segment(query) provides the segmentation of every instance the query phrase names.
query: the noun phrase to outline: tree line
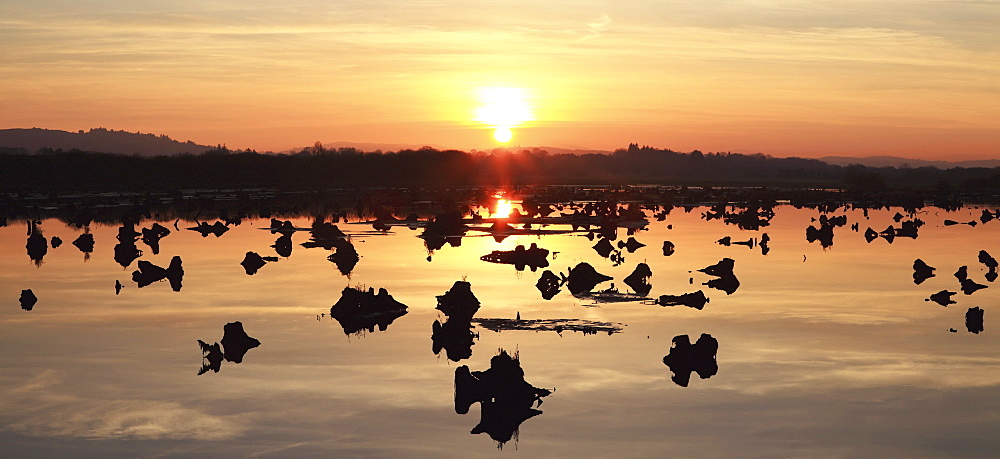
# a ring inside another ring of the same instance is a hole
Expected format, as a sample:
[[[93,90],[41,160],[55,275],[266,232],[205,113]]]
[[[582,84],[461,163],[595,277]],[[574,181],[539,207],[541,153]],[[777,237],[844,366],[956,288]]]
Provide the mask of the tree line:
[[[585,185],[590,184],[724,185],[839,188],[871,192],[895,189],[988,193],[1000,191],[1000,168],[956,168],[944,170],[931,167],[905,168],[830,165],[817,160],[798,158],[777,158],[761,154],[683,152],[632,145],[609,154],[553,154],[537,149],[514,152],[468,152],[428,148],[390,152],[365,152],[352,148],[329,149],[315,148],[291,155],[262,154],[251,151],[230,151],[221,146],[202,154],[144,157],[76,151],[51,151],[37,155],[0,154],[0,191],[8,193],[95,191],[162,191],[193,188],[206,189],[270,188],[289,191],[376,187],[407,187],[506,186],[561,184]]]

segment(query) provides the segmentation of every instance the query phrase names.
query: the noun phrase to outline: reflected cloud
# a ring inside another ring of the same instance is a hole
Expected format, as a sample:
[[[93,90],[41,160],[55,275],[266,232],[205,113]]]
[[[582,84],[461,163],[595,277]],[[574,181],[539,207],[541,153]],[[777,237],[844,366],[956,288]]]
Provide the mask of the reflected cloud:
[[[217,416],[176,402],[132,399],[121,400],[109,399],[83,398],[67,392],[64,387],[69,383],[63,380],[55,370],[48,370],[40,373],[8,393],[0,402],[0,411],[13,420],[4,427],[9,430],[31,436],[48,438],[71,437],[90,439],[185,440],[214,441],[242,436],[245,426],[238,416]]]

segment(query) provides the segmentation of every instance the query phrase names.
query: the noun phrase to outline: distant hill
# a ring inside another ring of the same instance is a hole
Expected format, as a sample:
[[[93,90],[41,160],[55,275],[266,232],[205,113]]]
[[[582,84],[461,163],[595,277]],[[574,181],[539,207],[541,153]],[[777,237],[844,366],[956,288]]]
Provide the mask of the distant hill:
[[[827,164],[843,166],[854,165],[858,164],[869,167],[892,167],[901,168],[910,167],[914,168],[925,167],[933,167],[941,169],[948,169],[957,167],[968,168],[973,168],[977,167],[990,168],[1000,167],[1000,160],[980,160],[958,161],[932,161],[906,158],[891,156],[874,156],[857,158],[853,157],[831,156],[817,158]]]
[[[13,152],[19,151],[32,154],[42,149],[61,149],[65,151],[76,149],[83,151],[149,156],[174,155],[184,153],[200,154],[215,148],[190,142],[180,142],[163,135],[146,134],[95,128],[85,131],[72,132],[37,128],[30,129],[0,129],[0,151]]]
[[[353,148],[363,152],[373,152],[377,151],[388,152],[394,152],[404,150],[418,150],[424,147],[429,147],[440,150],[445,148],[438,145],[397,144],[387,143],[374,143],[337,141],[322,144],[325,149],[330,150],[336,150],[342,148]],[[304,150],[312,150],[313,145],[298,147],[278,152],[284,154],[292,154],[301,152]]]
[[[405,150],[418,150],[422,148],[429,147],[439,150],[448,149],[436,144],[427,145],[407,144],[372,143],[341,141],[323,143],[323,147],[328,150],[335,150],[341,148],[354,148],[360,151],[367,152],[381,151],[386,152],[395,152]],[[542,146],[540,147],[500,147],[484,150],[467,150],[473,152],[498,153],[502,152],[513,153],[525,151],[537,152],[545,151],[552,155],[563,154],[581,155],[586,154],[602,154],[611,155],[613,151],[572,148]],[[305,150],[311,150],[314,146],[303,146],[282,151],[278,153],[292,154]]]

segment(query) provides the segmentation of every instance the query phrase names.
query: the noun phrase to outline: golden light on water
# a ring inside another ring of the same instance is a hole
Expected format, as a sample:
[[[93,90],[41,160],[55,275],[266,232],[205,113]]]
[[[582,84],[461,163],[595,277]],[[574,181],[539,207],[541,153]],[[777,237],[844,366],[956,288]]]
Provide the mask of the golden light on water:
[[[493,213],[493,217],[503,218],[509,216],[513,210],[513,204],[511,201],[504,199],[498,199],[496,204],[496,208]]]
[[[494,130],[493,136],[498,143],[508,143],[514,136],[512,129],[534,119],[527,91],[523,88],[507,87],[482,87],[477,90],[477,97],[479,105],[475,110],[474,121],[481,122]]]

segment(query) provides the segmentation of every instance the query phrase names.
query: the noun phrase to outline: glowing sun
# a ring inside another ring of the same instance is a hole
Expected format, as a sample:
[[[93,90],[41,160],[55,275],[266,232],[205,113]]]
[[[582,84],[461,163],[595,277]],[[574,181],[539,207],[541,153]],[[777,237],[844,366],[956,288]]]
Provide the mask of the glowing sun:
[[[494,213],[493,211],[493,216],[499,218],[504,218],[509,216],[513,210],[513,203],[506,199],[498,198],[496,204],[496,209]]]
[[[526,121],[533,120],[532,111],[528,96],[525,90],[521,88],[503,87],[487,87],[478,89],[479,106],[476,108],[474,120],[482,123],[494,129],[494,138],[497,142],[505,143],[511,140],[513,136],[512,128],[519,126]]]
[[[505,143],[511,140],[513,134],[510,128],[506,127],[499,127],[494,130],[493,136],[495,140],[501,143]]]

